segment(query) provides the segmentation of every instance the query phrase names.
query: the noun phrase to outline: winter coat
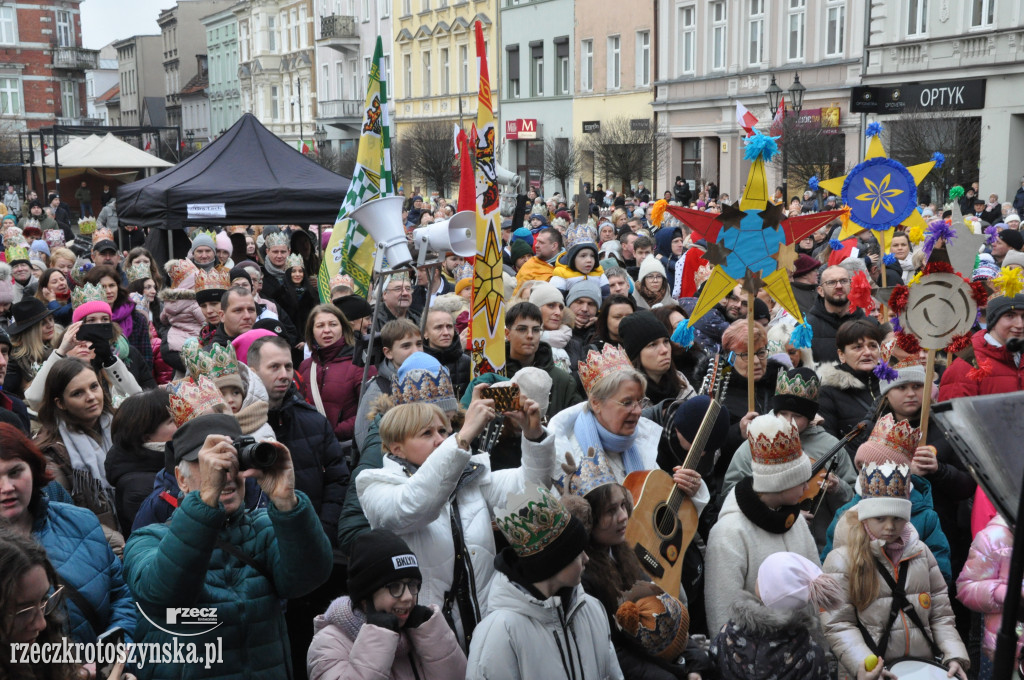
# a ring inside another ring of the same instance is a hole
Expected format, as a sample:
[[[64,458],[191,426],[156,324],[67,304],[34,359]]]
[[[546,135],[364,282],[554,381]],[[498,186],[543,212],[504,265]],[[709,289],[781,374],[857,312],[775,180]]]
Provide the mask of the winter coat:
[[[111,198],[101,210],[97,217],[97,225],[101,227],[105,227],[113,231],[117,229],[119,225],[118,216],[116,210],[116,198]]]
[[[522,438],[523,460],[521,467],[492,472],[487,454],[474,455],[457,447],[455,434],[449,437],[415,471],[391,456],[385,458],[381,469],[364,470],[356,481],[359,500],[372,528],[388,529],[402,536],[417,556],[423,580],[419,603],[443,605],[444,595],[452,586],[455,563],[454,539],[451,526],[452,498],[457,500],[463,540],[469,552],[475,586],[474,598],[481,617],[489,611],[488,597],[494,573],[495,546],[491,518],[495,508],[504,507],[508,493],[521,493],[525,484],[549,487],[556,472],[553,437],[546,431],[544,440],[538,443]],[[451,610],[460,637],[464,639],[458,606]]]
[[[312,355],[299,366],[299,373],[302,379],[301,393],[306,402],[315,406],[312,383],[310,378],[313,362],[317,363],[317,384],[327,420],[333,427],[334,433],[339,441],[351,440],[354,433],[363,369],[353,363],[353,345],[346,344],[343,337],[328,347],[311,347]]]
[[[830,312],[825,308],[823,300],[819,297],[808,313],[806,321],[811,327],[813,333],[812,346],[812,352],[813,358],[817,363],[837,361],[838,357],[835,338],[839,327],[846,321],[865,318],[864,310],[858,308],[853,313],[837,314]]]
[[[722,404],[728,412],[730,420],[730,426],[725,442],[721,447],[722,457],[716,469],[723,475],[733,454],[745,440],[741,433],[739,423],[748,410],[748,379],[734,372],[722,398]],[[764,375],[754,385],[755,391],[754,406],[758,413],[769,413],[771,400],[775,393],[778,373],[784,366],[770,357],[767,361]]]
[[[545,281],[549,281],[554,274],[554,266],[541,258],[534,256],[525,262],[516,275],[517,287],[526,281],[532,280]]]
[[[133,522],[141,504],[151,492],[156,473],[164,468],[164,445],[160,444],[159,450],[155,450],[142,445],[136,450],[128,451],[115,444],[107,451],[104,464],[108,482],[115,488],[115,506],[121,533],[127,537],[130,533]]]
[[[1024,215],[1024,186],[1021,186],[1016,190],[1012,204],[1014,210],[1019,216]]]
[[[655,252],[666,271],[667,280],[671,287],[676,279],[675,267],[680,258],[674,254],[671,247],[672,240],[678,236],[682,236],[682,231],[678,228],[663,228],[657,230],[654,235],[656,245]]]
[[[466,658],[455,636],[437,606],[431,606],[432,616],[417,628],[404,628],[397,632],[366,623],[364,618],[351,616],[350,601],[347,596],[333,602],[325,614],[317,616],[313,621],[314,637],[307,655],[308,677],[312,680],[448,680],[465,677]],[[337,614],[339,609],[348,610],[349,616],[343,619]]]
[[[825,546],[828,529],[837,511],[852,498],[857,478],[857,472],[851,460],[843,450],[836,455],[838,461],[837,474],[839,481],[837,488],[832,492],[827,492],[821,508],[810,523],[810,528],[819,550]],[[813,463],[823,456],[839,441],[818,425],[811,425],[799,435],[803,451]],[[752,461],[749,441],[744,441],[733,456],[726,473],[722,493],[727,494],[740,480],[752,476]]]
[[[873,559],[882,564],[895,581],[900,570],[909,570],[904,587],[908,601],[913,607],[923,624],[929,628],[929,635],[942,652],[944,664],[957,659],[965,669],[969,666],[967,651],[957,632],[945,581],[931,552],[919,538],[913,525],[908,525],[909,535],[898,565],[893,564],[883,550],[883,541],[875,539],[869,542]],[[826,638],[832,650],[848,673],[855,676],[867,656],[873,653],[857,626],[859,620],[876,645],[881,639],[892,607],[892,591],[879,574],[879,596],[865,609],[858,612],[852,603],[846,602],[835,611],[823,613],[821,618]],[[906,656],[932,658],[931,649],[924,635],[904,612],[900,612],[892,627],[887,647],[881,655],[889,665]],[[833,575],[838,580],[844,591],[848,592],[852,556],[847,541],[848,523],[844,523],[837,538],[837,547],[826,560],[822,571]]]
[[[356,481],[361,473],[366,470],[383,468],[383,455],[379,430],[379,423],[382,416],[378,414],[374,418],[363,442],[358,463],[353,471],[338,524],[338,548],[346,555],[351,555],[352,544],[357,537],[370,530],[370,525],[364,513],[359,500]]]
[[[854,371],[844,364],[831,363],[818,366],[818,372],[821,382],[818,400],[819,404],[818,413],[824,420],[823,425],[824,429],[838,439],[843,437],[862,421],[871,418],[880,391],[879,380],[872,372]],[[860,444],[867,440],[871,429],[867,428],[845,446],[852,461]]]
[[[257,375],[243,363],[239,363],[239,367],[245,389],[245,393],[241,409],[235,415],[243,434],[253,437],[259,441],[268,440],[276,440],[276,434],[267,421],[268,415],[268,397],[266,389],[258,375]]]
[[[578,243],[558,256],[552,275],[549,280],[563,295],[567,295],[575,284],[589,280],[597,283],[601,291],[602,297],[607,297],[609,293],[609,282],[599,262],[595,262],[595,268],[589,273],[585,274],[573,268],[573,260],[585,246],[596,250],[596,245],[592,243]],[[597,304],[600,308],[600,300]],[[595,260],[599,259],[595,255]]]
[[[148,664],[133,671],[139,679],[223,677],[227,669],[238,677],[274,680],[291,676],[291,654],[280,599],[294,599],[308,594],[327,580],[332,569],[332,550],[306,494],[296,490],[297,506],[285,513],[275,507],[250,513],[239,510],[229,517],[222,506],[213,509],[202,501],[198,492],[189,492],[167,524],[151,525],[135,532],[125,548],[124,574],[141,612],[135,641],[169,644],[173,636],[150,622],[175,631],[197,626],[176,626],[166,622],[167,607],[216,607],[217,629],[192,639],[200,643],[216,641],[223,649],[223,662],[206,669],[200,664]],[[253,566],[219,547],[218,542],[231,544],[252,558],[262,569]],[[273,577],[272,583],[261,571]]]
[[[205,324],[205,318],[196,300],[194,291],[185,289],[162,289],[159,294],[160,299],[163,303],[163,308],[160,315],[160,320],[162,324],[168,327],[166,338],[168,349],[174,352],[180,352],[186,340],[190,338],[198,338],[201,331]]]
[[[976,379],[970,375],[973,368],[971,364],[958,356],[943,373],[940,383],[938,399],[944,401],[959,397],[1006,393],[1024,390],[1024,360],[1019,367],[1015,363],[1013,357],[1004,347],[991,344],[985,339],[987,331],[983,329],[975,333],[971,339],[977,365],[983,368],[984,376]]]
[[[918,538],[926,545],[937,562],[941,572],[948,582],[952,581],[949,543],[941,528],[939,518],[933,508],[931,485],[928,481],[914,474],[912,480],[913,487],[911,492],[910,499],[912,505],[910,522],[915,528]],[[849,502],[837,511],[827,531],[825,547],[821,552],[821,559],[825,560],[833,549],[842,516],[847,510],[854,508],[862,497],[856,493]]]
[[[112,398],[121,399],[139,393],[146,389],[155,388],[156,384],[151,372],[133,347],[129,347],[128,364],[114,353],[115,361],[112,365],[103,367],[102,371],[110,388]],[[33,381],[25,390],[25,402],[37,412],[43,399],[46,380],[51,368],[62,359],[56,352],[52,352],[39,368]]]
[[[969,609],[984,614],[983,651],[990,660],[993,656],[1001,623],[1008,584],[1008,575],[1013,547],[1013,531],[1000,516],[996,516],[974,539],[964,568],[957,579],[957,598]],[[1024,639],[1018,639],[1016,647],[1016,657],[1020,658]]]
[[[451,378],[456,399],[461,398],[470,381],[471,365],[470,356],[465,351],[458,334],[454,334],[448,347],[439,349],[431,346],[424,342],[423,351],[438,360],[448,371]]]
[[[720,680],[826,680],[830,678],[826,652],[813,638],[809,631],[817,627],[817,622],[807,609],[780,611],[767,607],[753,594],[741,591],[731,606],[729,621],[712,641],[710,654],[717,661]]]
[[[101,629],[96,629],[74,599],[65,593],[70,637],[77,642],[94,642],[99,635],[114,627],[120,627],[125,630],[127,641],[133,640],[136,626],[136,613],[131,594],[123,579],[121,562],[112,552],[99,522],[90,510],[64,503],[51,501],[45,495],[41,496],[35,511],[32,535],[45,549],[48,557],[63,583],[75,589],[92,607]]]
[[[25,403],[19,398],[0,392],[0,410],[4,410],[12,412],[17,417],[21,424],[22,431],[29,436],[31,429],[31,421]]]
[[[392,380],[396,373],[396,369],[390,360],[384,359],[377,366],[377,376],[363,385],[362,394],[359,400],[356,418],[354,425],[354,442],[361,455],[365,445],[364,445],[371,423],[368,416],[374,404],[382,394],[390,396]]]
[[[726,319],[720,305],[716,305],[694,323],[693,327],[695,338],[695,342],[705,350],[711,352],[716,351],[721,344],[723,334],[731,322]]]
[[[609,624],[604,609],[598,600],[585,593],[579,584],[565,597],[557,595],[547,599],[540,599],[509,579],[505,573],[500,572],[495,576],[492,591],[491,613],[478,626],[470,650],[465,680],[555,680],[579,678],[609,680],[623,678],[610,638]]]
[[[339,443],[329,422],[300,397],[293,386],[284,397],[280,407],[269,409],[268,422],[274,431],[278,441],[286,445],[291,453],[295,475],[295,487],[305,493],[320,518],[324,530],[332,544],[336,541],[337,524],[349,479],[349,471]]]
[[[732,489],[725,500],[717,521],[709,534],[705,559],[705,600],[709,632],[716,633],[727,623],[730,615],[729,605],[740,591],[754,594],[758,570],[764,559],[777,552],[794,552],[819,565],[816,546],[806,520],[797,512],[795,522],[783,533],[771,532],[755,524],[742,509],[737,499],[738,487]]]
[[[174,474],[166,469],[161,469],[154,477],[150,492],[140,504],[134,518],[131,528],[132,532],[152,524],[163,524],[170,518],[173,512],[180,504],[182,495]],[[246,484],[245,505],[248,510],[267,507],[269,501],[253,478],[248,478]]]

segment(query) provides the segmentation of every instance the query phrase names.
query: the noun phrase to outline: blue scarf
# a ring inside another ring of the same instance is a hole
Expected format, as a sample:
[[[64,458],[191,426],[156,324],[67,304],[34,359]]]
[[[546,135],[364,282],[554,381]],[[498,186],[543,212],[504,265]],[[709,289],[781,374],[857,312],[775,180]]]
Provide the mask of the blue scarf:
[[[647,469],[643,464],[639,449],[636,444],[639,434],[637,430],[630,436],[618,435],[610,432],[600,424],[594,414],[588,410],[584,410],[576,419],[574,426],[574,433],[582,451],[586,453],[590,448],[604,452],[621,452],[623,463],[627,474],[635,471]]]

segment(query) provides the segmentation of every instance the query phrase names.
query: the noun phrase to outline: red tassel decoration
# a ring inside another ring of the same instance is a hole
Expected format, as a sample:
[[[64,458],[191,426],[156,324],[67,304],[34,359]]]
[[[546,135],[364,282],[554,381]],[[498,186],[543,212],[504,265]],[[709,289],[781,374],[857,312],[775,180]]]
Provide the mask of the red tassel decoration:
[[[935,261],[927,263],[923,270],[923,275],[926,275],[934,273],[954,273],[950,263],[941,261]]]
[[[967,348],[971,343],[971,338],[969,334],[961,334],[953,337],[949,344],[947,346],[947,351],[953,354],[957,354]]]
[[[916,355],[921,351],[921,347],[918,338],[912,334],[908,333],[898,333],[896,336],[896,343],[898,347],[906,353],[912,355]]]
[[[872,310],[873,304],[873,300],[871,296],[871,288],[864,271],[859,271],[854,276],[852,280],[850,292],[848,296],[850,307],[850,313],[854,312],[858,308],[862,309],[869,314]]]
[[[909,294],[909,288],[905,285],[900,284],[894,288],[890,296],[889,305],[893,312],[897,314],[901,314],[905,311]]]
[[[988,298],[988,292],[983,281],[976,281],[971,283],[972,296],[979,308],[983,308],[987,306]]]
[[[967,373],[967,377],[975,381],[980,383],[987,377],[991,375],[991,366],[988,360],[982,359],[977,367],[973,368]]]

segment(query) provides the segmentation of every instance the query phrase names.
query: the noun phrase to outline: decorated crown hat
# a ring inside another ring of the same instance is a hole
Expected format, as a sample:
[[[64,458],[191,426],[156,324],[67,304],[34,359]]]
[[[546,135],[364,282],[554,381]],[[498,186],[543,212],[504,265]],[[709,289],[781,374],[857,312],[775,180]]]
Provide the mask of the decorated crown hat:
[[[302,256],[296,253],[288,255],[286,259],[285,270],[295,267],[305,268],[304,262]]]
[[[44,232],[44,240],[51,249],[55,249],[64,246],[66,242],[64,233],[62,229],[49,229]]]
[[[200,237],[204,236],[215,242],[216,234],[212,231],[207,229],[199,228],[195,228],[189,236],[190,240],[194,243]]]
[[[170,260],[166,263],[165,268],[170,278],[170,282],[171,288],[182,289],[190,289],[194,288],[195,282],[195,276],[198,269],[192,260],[186,258],[182,259]]]
[[[78,286],[84,285],[87,273],[95,266],[91,261],[79,259],[73,266],[71,273],[72,278]]]
[[[780,370],[778,375],[775,394],[772,399],[771,406],[773,411],[792,411],[813,420],[817,412],[820,383],[820,379],[812,369],[805,367],[799,367],[786,370]]]
[[[545,488],[528,486],[523,494],[515,493],[507,495],[505,508],[496,510],[496,524],[511,545],[510,557],[517,565],[521,574],[531,583],[538,583],[556,574],[577,558],[586,546],[588,539],[587,534],[582,524],[570,514],[551,491]]]
[[[458,411],[458,404],[448,370],[433,357],[423,352],[415,352],[408,357],[392,378],[392,396],[396,405],[419,402],[434,404],[446,412]]]
[[[23,237],[23,230],[16,226],[10,226],[4,232],[4,240],[19,239]],[[32,219],[26,220],[26,226],[39,226],[38,220]]]
[[[861,468],[857,482],[857,491],[862,499],[855,505],[860,520],[882,517],[898,517],[909,520],[912,506],[910,499],[912,486],[909,466],[889,461],[882,463],[869,462]]]
[[[233,346],[229,343],[226,347],[214,342],[208,350],[202,348],[197,338],[192,337],[186,340],[181,351],[181,356],[189,375],[194,378],[201,376],[209,377],[219,389],[234,387],[244,391],[244,386],[241,378],[239,366]]]
[[[590,350],[585,361],[578,362],[578,368],[580,377],[585,390],[589,394],[591,390],[600,379],[617,371],[627,370],[631,372],[635,370],[625,351],[611,343],[607,343],[602,351]]]
[[[766,414],[753,419],[748,427],[747,438],[751,448],[753,480],[753,491],[760,493],[769,493],[785,491],[809,481],[811,474],[811,462],[803,452],[798,429],[790,420],[773,414]]]
[[[571,453],[566,452],[566,462],[561,466],[564,474],[555,481],[555,485],[563,495],[575,495],[584,497],[597,488],[604,485],[618,483],[614,473],[607,461],[603,452],[590,447],[585,457],[584,455],[577,464]]]
[[[107,302],[106,295],[101,286],[94,284],[86,283],[76,287],[72,293],[71,300],[74,309],[89,302]]]
[[[88,217],[90,218],[83,218],[78,220],[79,233],[84,236],[88,236],[94,233],[97,228],[97,223],[95,218]]]
[[[149,265],[145,263],[139,262],[128,267],[125,272],[130,283],[137,280],[151,278],[152,276],[151,270]]]
[[[18,262],[30,262],[30,252],[28,248],[23,245],[17,244],[19,245],[8,245],[5,252],[6,260],[8,264],[12,265]]]
[[[200,376],[194,381],[188,378],[167,383],[166,388],[170,394],[170,410],[177,426],[179,427],[199,416],[214,413],[230,413],[216,384],[209,378],[205,376]]]
[[[94,245],[104,240],[114,241],[114,236],[112,231],[106,228],[98,228],[92,235],[92,242]]]
[[[911,425],[909,421],[903,420],[896,421],[892,414],[885,414],[876,423],[868,439],[858,447],[855,458],[855,465],[861,466],[869,462],[882,463],[887,461],[909,465],[918,446],[921,438],[921,429]]]
[[[225,290],[230,289],[230,276],[229,271],[215,267],[208,270],[197,269],[194,274],[194,287],[197,303],[201,305],[211,302],[219,302]]]
[[[662,591],[657,585],[642,582],[625,594],[625,600],[619,607],[616,613],[616,619],[625,634],[629,635],[651,655],[673,663],[681,656],[688,640],[689,617],[688,612],[678,599]]]
[[[276,231],[269,234],[264,234],[264,243],[267,249],[278,246],[286,246],[290,248],[291,241],[288,233],[284,231]]]

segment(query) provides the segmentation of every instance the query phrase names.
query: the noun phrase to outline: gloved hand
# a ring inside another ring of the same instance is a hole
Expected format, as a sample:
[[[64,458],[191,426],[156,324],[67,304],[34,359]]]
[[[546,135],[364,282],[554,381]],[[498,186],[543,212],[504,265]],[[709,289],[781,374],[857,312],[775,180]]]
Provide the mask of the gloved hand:
[[[101,366],[109,366],[112,362],[112,348],[110,344],[106,342],[93,342],[92,345],[93,346],[97,361],[100,362]]]
[[[395,615],[388,612],[382,612],[374,610],[366,612],[367,623],[382,628],[390,630],[397,633],[399,630],[399,620]]]
[[[433,610],[427,606],[418,604],[413,607],[405,624],[405,628],[417,628],[431,618]]]

